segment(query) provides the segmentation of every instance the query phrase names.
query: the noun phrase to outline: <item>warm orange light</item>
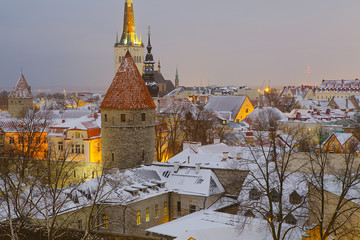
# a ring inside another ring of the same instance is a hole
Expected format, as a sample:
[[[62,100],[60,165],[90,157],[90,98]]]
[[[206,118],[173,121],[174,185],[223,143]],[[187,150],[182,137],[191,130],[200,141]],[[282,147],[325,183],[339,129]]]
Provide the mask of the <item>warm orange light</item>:
[[[265,92],[269,92],[270,90],[271,89],[267,88],[266,87]]]

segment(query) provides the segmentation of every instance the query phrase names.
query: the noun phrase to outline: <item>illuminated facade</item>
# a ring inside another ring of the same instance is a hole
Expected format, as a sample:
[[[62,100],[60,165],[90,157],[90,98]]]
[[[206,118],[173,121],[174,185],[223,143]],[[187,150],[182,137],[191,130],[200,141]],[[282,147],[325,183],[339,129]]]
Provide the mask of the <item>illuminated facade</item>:
[[[114,70],[115,74],[118,69],[122,60],[123,60],[125,55],[128,50],[133,57],[133,58],[140,73],[143,73],[144,67],[144,46],[140,36],[140,40],[138,37],[135,30],[134,12],[133,5],[133,0],[125,0],[124,15],[123,29],[120,41],[117,36],[116,42],[114,48],[114,55],[115,59]]]

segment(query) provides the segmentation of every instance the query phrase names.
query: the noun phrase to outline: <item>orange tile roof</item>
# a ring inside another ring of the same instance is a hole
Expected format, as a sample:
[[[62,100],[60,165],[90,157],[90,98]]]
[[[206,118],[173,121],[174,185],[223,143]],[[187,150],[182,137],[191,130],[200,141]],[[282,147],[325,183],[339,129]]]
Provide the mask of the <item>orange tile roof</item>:
[[[129,52],[127,52],[108,90],[100,107],[102,109],[108,109],[106,108],[115,109],[155,109],[156,107],[148,90],[138,70],[134,61]]]

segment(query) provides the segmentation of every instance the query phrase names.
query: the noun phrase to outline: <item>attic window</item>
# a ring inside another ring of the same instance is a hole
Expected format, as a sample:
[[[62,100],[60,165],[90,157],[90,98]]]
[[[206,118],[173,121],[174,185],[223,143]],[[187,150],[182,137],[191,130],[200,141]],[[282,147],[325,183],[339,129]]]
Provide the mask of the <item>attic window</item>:
[[[168,178],[171,172],[169,171],[164,171],[163,174],[164,177]]]
[[[300,203],[302,198],[301,197],[295,190],[290,194],[289,198],[290,196],[290,203],[293,204],[298,204]]]
[[[279,202],[279,198],[280,198],[278,191],[274,188],[273,188],[270,193],[270,198],[272,202]]]
[[[260,193],[256,188],[252,188],[249,193],[249,199],[252,200],[259,200],[260,198]]]
[[[296,224],[297,221],[295,217],[291,214],[292,213],[288,214],[285,218],[285,222],[289,224]]]

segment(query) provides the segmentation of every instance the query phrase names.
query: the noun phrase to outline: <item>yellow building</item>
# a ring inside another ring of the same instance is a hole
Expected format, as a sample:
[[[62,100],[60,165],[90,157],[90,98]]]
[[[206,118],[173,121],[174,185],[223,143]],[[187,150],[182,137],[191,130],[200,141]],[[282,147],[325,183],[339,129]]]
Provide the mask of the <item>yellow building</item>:
[[[228,122],[240,122],[254,110],[254,107],[248,96],[245,95],[241,96],[219,96],[211,95],[208,102],[205,106],[205,109],[211,111],[215,112],[221,120]]]
[[[62,122],[50,128],[49,134],[47,136],[49,144],[50,159],[64,159],[73,161],[90,162],[102,162],[101,157],[101,153],[102,149],[101,144],[101,134],[100,119],[99,115],[96,113],[92,115],[70,120],[62,120]]]

